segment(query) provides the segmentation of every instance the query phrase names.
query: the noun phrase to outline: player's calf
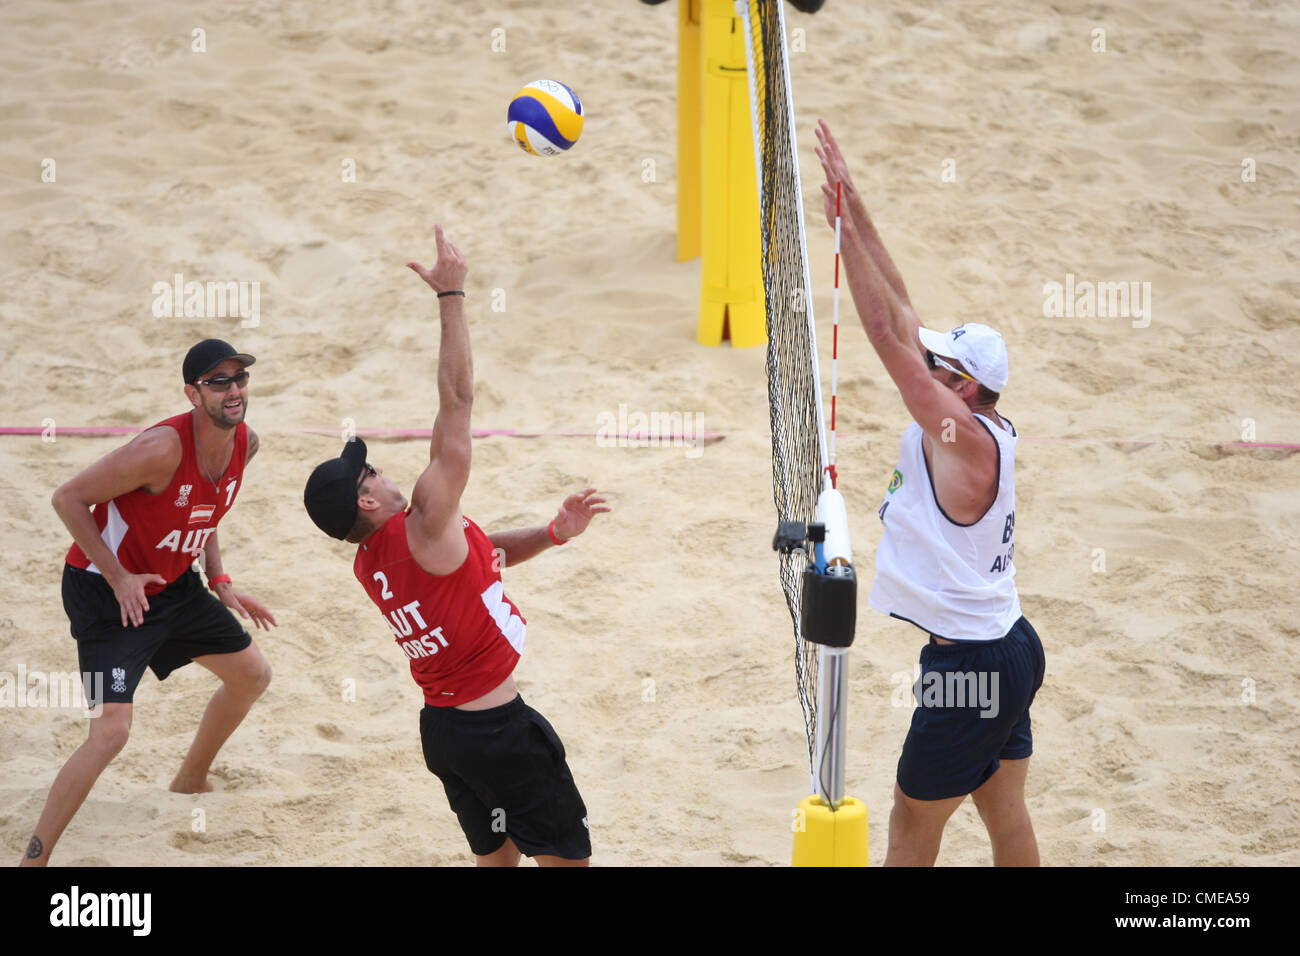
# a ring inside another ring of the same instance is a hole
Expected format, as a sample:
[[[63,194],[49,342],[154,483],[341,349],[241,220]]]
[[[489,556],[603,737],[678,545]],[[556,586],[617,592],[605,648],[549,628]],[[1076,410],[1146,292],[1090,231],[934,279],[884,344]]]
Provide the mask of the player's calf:
[[[1029,758],[1001,760],[998,770],[980,787],[972,792],[971,796],[990,836],[995,866],[1036,866],[1040,864],[1036,839],[1024,797]]]
[[[168,789],[181,793],[199,793],[212,791],[213,785],[207,779],[208,771],[219,750],[247,715],[253,704],[270,684],[271,668],[254,643],[235,653],[205,655],[194,659],[223,681],[208,704],[191,747]]]
[[[22,865],[45,866],[55,844],[88,795],[99,775],[127,744],[134,707],[129,703],[106,703],[98,717],[91,719],[88,738],[66,762],[53,782],[38,824],[25,852]]]
[[[894,804],[890,815],[888,845],[885,866],[933,866],[938,855],[946,822],[965,798],[964,796],[934,800],[921,800],[908,797],[896,783],[894,794]]]

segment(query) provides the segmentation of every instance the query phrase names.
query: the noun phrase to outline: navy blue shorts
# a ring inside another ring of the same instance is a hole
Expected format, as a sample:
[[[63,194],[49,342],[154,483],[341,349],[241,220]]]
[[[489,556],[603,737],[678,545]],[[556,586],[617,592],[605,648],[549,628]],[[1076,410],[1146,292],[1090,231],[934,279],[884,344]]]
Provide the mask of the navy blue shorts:
[[[979,788],[999,769],[1001,759],[1024,759],[1033,753],[1029,709],[1045,674],[1045,658],[1040,638],[1023,615],[1003,638],[994,641],[939,644],[933,640],[920,651],[920,676],[912,689],[917,705],[898,765],[896,782],[906,796],[919,800],[937,800],[966,795]]]

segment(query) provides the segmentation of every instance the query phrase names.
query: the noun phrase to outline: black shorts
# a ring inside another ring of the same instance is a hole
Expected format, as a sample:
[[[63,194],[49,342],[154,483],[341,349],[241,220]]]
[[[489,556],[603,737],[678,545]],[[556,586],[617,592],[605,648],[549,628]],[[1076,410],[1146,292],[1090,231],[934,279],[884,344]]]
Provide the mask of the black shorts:
[[[140,626],[122,625],[120,608],[113,590],[101,574],[65,565],[62,586],[63,605],[71,623],[71,635],[77,640],[80,669],[83,675],[100,675],[104,703],[130,703],[147,666],[152,669],[160,681],[198,656],[238,652],[252,644],[250,635],[229,610],[205,588],[197,571],[187,571],[157,594],[148,597],[149,608]],[[92,686],[86,687],[87,699],[91,702]]]
[[[1033,750],[1029,709],[1045,674],[1045,658],[1040,639],[1023,615],[1004,637],[994,641],[939,644],[933,640],[920,651],[920,676],[913,690],[917,704],[898,765],[897,782],[904,794],[916,800],[937,800],[970,794],[997,772],[1001,760],[1029,758]]]
[[[548,721],[517,696],[512,702],[489,710],[472,711],[424,706],[420,718],[421,737],[427,768],[439,778],[474,855],[489,855],[502,847],[508,835],[525,856],[550,855],[573,860],[587,859],[591,853],[587,811],[566,763],[564,746]]]

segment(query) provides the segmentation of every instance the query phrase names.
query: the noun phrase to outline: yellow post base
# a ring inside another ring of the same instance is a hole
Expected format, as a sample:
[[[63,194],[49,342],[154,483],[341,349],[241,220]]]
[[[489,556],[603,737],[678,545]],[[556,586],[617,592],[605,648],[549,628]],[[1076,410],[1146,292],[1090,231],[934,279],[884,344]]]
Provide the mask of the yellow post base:
[[[797,867],[816,866],[868,866],[867,806],[854,798],[846,796],[842,805],[834,812],[825,804],[820,796],[808,796],[801,801],[796,812],[795,831],[792,864]]]

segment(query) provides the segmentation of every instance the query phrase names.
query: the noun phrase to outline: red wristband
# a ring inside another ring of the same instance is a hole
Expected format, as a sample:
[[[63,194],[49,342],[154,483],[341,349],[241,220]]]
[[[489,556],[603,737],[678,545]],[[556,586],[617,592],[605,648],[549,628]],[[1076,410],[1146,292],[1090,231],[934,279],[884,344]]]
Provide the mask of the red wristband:
[[[230,574],[222,574],[208,579],[208,585],[211,590],[215,591],[218,584],[223,583],[233,584]]]
[[[554,532],[555,521],[553,519],[549,524],[547,528],[547,534],[552,543],[558,546],[563,545],[569,539],[559,539]]]

